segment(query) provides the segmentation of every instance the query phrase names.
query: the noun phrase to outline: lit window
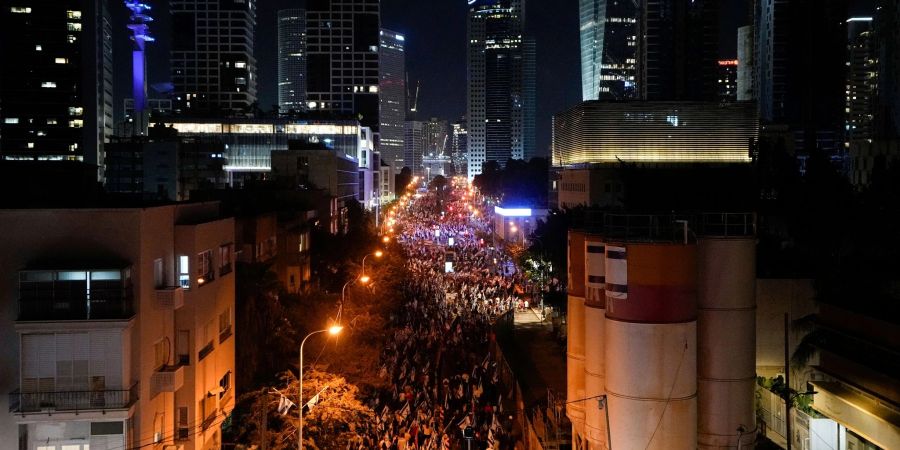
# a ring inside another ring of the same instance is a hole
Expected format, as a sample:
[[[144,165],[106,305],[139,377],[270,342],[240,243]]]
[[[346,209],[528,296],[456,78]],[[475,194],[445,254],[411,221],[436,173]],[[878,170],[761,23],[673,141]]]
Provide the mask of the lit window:
[[[234,67],[237,68],[246,68],[246,62],[242,61],[238,61],[234,63]]]
[[[45,122],[49,125],[57,125],[57,119],[56,119],[50,118],[52,119],[47,119],[47,122]]]
[[[44,88],[55,88],[57,87],[55,82],[49,81],[45,81],[41,83],[41,87]]]
[[[76,119],[74,120],[70,120],[69,123],[69,127],[72,128],[82,128],[83,126],[83,120],[81,119]]]
[[[374,85],[368,87],[370,88],[368,89],[370,93],[377,93],[378,91],[378,86]]]
[[[73,23],[69,22],[68,21],[67,26],[68,31],[81,31],[83,26],[79,23]]]
[[[74,43],[77,41],[77,37],[73,35],[67,35],[67,39],[68,43]]]
[[[55,63],[58,64],[67,64],[68,62],[69,61],[65,58],[55,58]]]
[[[27,148],[32,149],[34,148],[34,143],[32,142],[28,142],[27,144]]]
[[[188,256],[181,255],[179,258],[179,263],[178,267],[179,273],[179,284],[182,288],[186,289],[190,289],[190,285],[189,260]]]
[[[32,12],[32,9],[29,7],[18,7],[14,6],[10,8],[10,9],[12,13],[21,13],[28,14]]]
[[[81,11],[76,11],[71,10],[67,11],[67,17],[70,19],[80,19],[81,17]]]
[[[42,51],[42,46],[40,45],[36,45],[35,47],[35,51]]]
[[[70,116],[81,116],[83,113],[83,107],[68,107],[68,112]]]
[[[5,118],[4,121],[4,123],[9,124],[17,124],[19,123],[19,119],[17,118]]]

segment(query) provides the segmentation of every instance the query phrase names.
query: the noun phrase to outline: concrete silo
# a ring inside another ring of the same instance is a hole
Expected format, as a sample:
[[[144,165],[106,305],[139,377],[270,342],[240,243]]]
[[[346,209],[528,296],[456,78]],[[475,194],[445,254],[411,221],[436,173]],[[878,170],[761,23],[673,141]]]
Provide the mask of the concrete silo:
[[[576,401],[585,397],[585,375],[584,371],[585,355],[585,264],[585,233],[578,231],[570,231],[568,239],[568,294],[567,327],[567,398],[566,413],[572,423],[574,434],[584,436],[585,403]]]
[[[605,412],[598,408],[599,396],[606,394],[605,381],[605,320],[606,307],[605,284],[605,245],[601,237],[594,235],[588,235],[585,240],[585,266],[584,339],[585,345],[584,352],[585,398],[590,398],[583,403],[585,410],[585,437],[589,443],[591,449],[608,449]]]
[[[743,448],[752,448],[756,433],[754,392],[755,380],[756,311],[755,290],[756,273],[755,268],[755,237],[749,235],[733,237],[702,236],[698,238],[698,347],[699,351],[698,378],[699,409],[698,438],[700,449],[735,449],[740,438]]]
[[[610,423],[611,447],[616,449],[693,450],[697,448],[697,311],[696,300],[697,278],[697,247],[693,244],[654,242],[627,243],[606,240],[605,276],[607,301],[605,338],[606,342],[605,367]]]

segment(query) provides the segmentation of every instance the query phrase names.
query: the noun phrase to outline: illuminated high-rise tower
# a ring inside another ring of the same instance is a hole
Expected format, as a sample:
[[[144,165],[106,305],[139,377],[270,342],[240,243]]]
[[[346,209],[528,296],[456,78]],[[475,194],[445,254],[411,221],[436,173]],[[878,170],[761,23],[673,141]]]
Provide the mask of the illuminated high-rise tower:
[[[534,154],[535,48],[534,41],[524,36],[524,2],[520,0],[470,0],[468,18],[468,93],[467,116],[469,121],[468,138],[468,178],[481,174],[483,164],[489,161],[497,161],[502,168],[508,159],[524,159]]]
[[[582,90],[583,101],[602,99],[627,99],[635,97],[635,64],[637,7],[634,0],[580,0],[580,27]]]
[[[278,41],[278,103],[281,113],[296,112],[305,109],[306,85],[306,51],[305,47],[306,33],[306,14],[304,9],[286,9],[278,11],[277,23]]]
[[[5,2],[0,11],[0,79],[0,158],[5,160],[68,161],[81,161],[98,167],[98,178],[102,180],[106,144],[113,133],[113,79],[112,60],[113,54],[112,29],[107,1],[101,0],[74,0],[68,1],[42,0],[23,2]]]
[[[146,135],[148,127],[149,115],[147,108],[147,99],[146,64],[145,47],[148,42],[153,42],[154,38],[150,35],[149,24],[153,19],[149,16],[150,6],[138,1],[126,0],[125,5],[131,12],[130,21],[128,28],[131,32],[131,40],[133,45],[132,54],[132,85],[133,107],[133,132],[137,135]]]
[[[208,114],[219,114],[225,111],[246,111],[257,101],[257,88],[256,60],[254,56],[254,36],[256,24],[256,0],[224,0],[212,2],[204,0],[170,0],[173,34],[171,49],[171,71],[175,97],[174,108],[179,111],[192,111]]]
[[[380,150],[382,159],[399,170],[404,166],[404,124],[406,113],[405,51],[405,37],[399,33],[383,28],[380,33],[380,76],[379,91],[380,113]]]

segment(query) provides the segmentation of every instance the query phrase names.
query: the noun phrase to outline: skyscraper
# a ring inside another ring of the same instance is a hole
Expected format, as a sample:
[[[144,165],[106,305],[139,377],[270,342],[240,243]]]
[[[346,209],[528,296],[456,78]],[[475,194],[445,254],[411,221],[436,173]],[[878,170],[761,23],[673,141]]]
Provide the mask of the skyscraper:
[[[177,111],[216,114],[223,110],[246,110],[257,101],[256,61],[254,55],[254,36],[256,24],[256,0],[225,0],[214,2],[199,0],[170,0],[173,33],[171,45],[171,73],[174,86],[174,107]]]
[[[848,65],[846,98],[845,148],[849,148],[851,141],[866,140],[873,138],[873,132],[872,128],[874,116],[878,80],[877,59],[875,55],[875,43],[871,17],[855,17],[847,20],[848,30]]]
[[[756,100],[755,72],[754,31],[752,26],[749,25],[738,28],[737,47],[737,57],[738,61],[736,85],[737,93],[736,97],[738,101]]]
[[[795,137],[795,144],[801,158],[813,151],[820,150],[833,157],[839,149],[844,121],[846,70],[847,32],[845,28],[847,0],[832,0],[825,2],[810,0],[770,0],[758,2],[755,10],[757,94],[761,121],[787,125]]]
[[[636,61],[637,83],[641,100],[715,100],[717,95],[718,29],[718,0],[642,0],[638,20],[637,57]]]
[[[0,11],[0,62],[0,100],[2,107],[0,114],[0,154],[4,160],[75,160],[99,166],[98,177],[103,178],[104,147],[113,133],[113,117],[112,30],[106,1],[87,0],[63,2],[45,0],[6,5]]]
[[[424,175],[423,158],[427,147],[426,128],[427,123],[423,121],[406,121],[404,129],[404,167],[409,167],[414,175],[420,176]]]
[[[738,60],[720,60],[718,63],[718,76],[717,81],[718,91],[718,100],[725,102],[732,102],[737,100],[737,76],[740,64]]]
[[[637,9],[634,0],[580,0],[580,30],[581,52],[582,96],[584,101],[601,99],[626,99],[635,97],[635,73]]]
[[[455,173],[460,174],[467,173],[466,166],[466,159],[468,144],[467,120],[464,115],[459,121],[451,125],[452,130],[451,147],[451,158],[455,169]]]
[[[378,0],[348,0],[344,1],[310,0],[307,4],[307,105],[310,110],[354,115],[359,117],[362,124],[378,132],[379,125],[379,97],[380,9]]]
[[[523,36],[524,20],[523,2],[519,0],[477,0],[469,2],[468,23],[468,93],[467,116],[469,120],[468,173],[469,179],[481,173],[482,165],[487,161],[498,161],[502,167],[509,158],[522,159],[534,152],[534,42]]]
[[[280,112],[300,111],[305,109],[306,85],[306,41],[306,12],[302,9],[285,9],[278,11],[277,21],[278,41],[278,103]]]
[[[380,33],[380,79],[379,86],[380,130],[380,149],[382,160],[398,169],[403,168],[404,150],[404,124],[406,113],[405,52],[405,37],[399,33],[383,28]]]

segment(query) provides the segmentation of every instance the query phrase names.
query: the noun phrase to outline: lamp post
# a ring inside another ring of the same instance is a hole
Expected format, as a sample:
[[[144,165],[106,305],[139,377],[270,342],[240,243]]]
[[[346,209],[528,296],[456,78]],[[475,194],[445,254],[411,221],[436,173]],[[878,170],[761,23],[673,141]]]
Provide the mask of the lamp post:
[[[298,431],[298,450],[303,450],[303,399],[302,395],[303,383],[303,348],[307,339],[316,334],[327,332],[331,335],[335,335],[339,334],[343,327],[339,325],[334,325],[328,328],[311,332],[302,340],[299,353],[299,378],[298,401],[298,416],[299,420]]]
[[[340,321],[345,300],[346,296],[346,290],[349,285],[356,281],[366,284],[370,281],[370,277],[366,275],[362,275],[357,278],[352,278],[345,283],[342,288],[341,301],[339,305],[339,309],[337,317],[337,320]]]
[[[371,253],[364,256],[362,262],[362,273],[365,274],[365,262],[368,257],[373,255],[377,258],[381,258],[383,255],[383,251],[379,250],[375,252]]]

